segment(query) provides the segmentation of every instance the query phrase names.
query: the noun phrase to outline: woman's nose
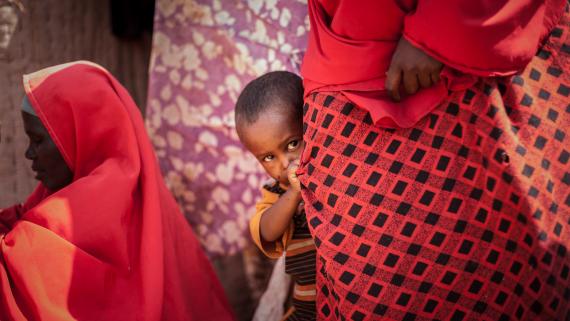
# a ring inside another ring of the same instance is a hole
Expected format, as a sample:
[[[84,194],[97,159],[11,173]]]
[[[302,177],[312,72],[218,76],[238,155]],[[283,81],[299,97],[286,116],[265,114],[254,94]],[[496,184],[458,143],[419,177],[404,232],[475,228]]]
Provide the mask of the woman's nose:
[[[28,147],[25,152],[25,158],[32,160],[36,157],[36,153],[35,152],[31,146],[28,146]]]

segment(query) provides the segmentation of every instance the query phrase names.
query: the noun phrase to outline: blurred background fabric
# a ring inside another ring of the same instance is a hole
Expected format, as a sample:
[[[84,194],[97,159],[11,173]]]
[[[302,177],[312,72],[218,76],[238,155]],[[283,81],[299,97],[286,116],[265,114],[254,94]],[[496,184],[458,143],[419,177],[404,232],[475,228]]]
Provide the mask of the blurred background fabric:
[[[288,70],[298,73],[305,46],[309,23],[306,1],[291,0],[271,1],[266,0],[232,1],[207,0],[197,1],[158,0],[155,9],[154,31],[149,76],[149,87],[147,107],[147,126],[167,183],[214,264],[239,320],[251,320],[258,301],[266,288],[273,265],[251,242],[248,223],[260,194],[262,183],[268,178],[254,158],[243,149],[235,132],[233,110],[236,99],[245,85],[256,77],[273,70]]]

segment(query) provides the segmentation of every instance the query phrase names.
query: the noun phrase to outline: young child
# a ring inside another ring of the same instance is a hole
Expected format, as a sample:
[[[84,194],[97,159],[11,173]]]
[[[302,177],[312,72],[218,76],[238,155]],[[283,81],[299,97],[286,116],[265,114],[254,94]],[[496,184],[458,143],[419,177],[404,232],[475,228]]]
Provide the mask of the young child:
[[[294,279],[293,307],[284,315],[284,320],[312,320],[316,319],[315,306],[315,246],[308,227],[300,193],[300,183],[295,173],[304,144],[302,138],[302,124],[303,90],[301,78],[293,73],[282,71],[268,73],[250,82],[239,96],[236,106],[235,115],[237,133],[245,147],[252,153],[273,180],[262,187],[262,198],[256,206],[256,212],[250,223],[251,234],[258,247],[270,258],[278,258],[285,252],[286,270]]]

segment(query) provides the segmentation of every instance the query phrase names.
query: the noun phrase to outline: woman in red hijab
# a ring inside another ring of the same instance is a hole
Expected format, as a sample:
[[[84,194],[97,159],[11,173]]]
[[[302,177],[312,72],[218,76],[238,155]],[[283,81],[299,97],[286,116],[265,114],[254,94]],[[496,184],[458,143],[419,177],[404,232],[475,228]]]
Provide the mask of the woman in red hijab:
[[[23,77],[26,94],[23,110],[24,127],[31,141],[26,153],[41,183],[24,204],[1,211],[0,320],[234,320],[222,289],[209,263],[164,183],[139,111],[126,90],[103,67],[87,62],[76,62],[48,68]]]
[[[312,33],[302,67],[305,89],[304,139],[306,144],[298,174],[302,183],[307,217],[317,249],[317,311],[319,320],[567,320],[570,316],[570,150],[568,144],[570,121],[570,27],[566,0],[458,0],[364,0],[308,0]]]

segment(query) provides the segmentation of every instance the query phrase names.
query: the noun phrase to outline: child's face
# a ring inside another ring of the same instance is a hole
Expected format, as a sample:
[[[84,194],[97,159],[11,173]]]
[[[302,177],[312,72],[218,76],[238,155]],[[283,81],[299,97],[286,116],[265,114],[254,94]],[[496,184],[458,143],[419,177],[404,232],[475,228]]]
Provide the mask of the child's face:
[[[261,114],[256,122],[243,126],[240,130],[240,137],[245,146],[256,158],[271,177],[279,181],[282,186],[289,186],[287,174],[287,169],[290,163],[299,158],[304,146],[302,134],[302,123],[296,119],[296,117],[287,112],[291,108],[271,108]]]

